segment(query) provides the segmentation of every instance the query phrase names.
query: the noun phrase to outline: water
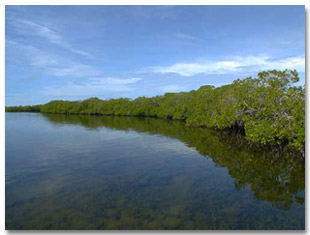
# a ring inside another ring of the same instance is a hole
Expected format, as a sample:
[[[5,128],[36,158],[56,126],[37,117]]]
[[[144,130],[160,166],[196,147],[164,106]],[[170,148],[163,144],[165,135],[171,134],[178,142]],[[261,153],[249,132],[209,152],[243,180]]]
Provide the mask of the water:
[[[305,229],[305,175],[304,160],[295,152],[264,149],[248,145],[243,139],[224,132],[186,128],[183,122],[146,118],[129,118],[123,117],[47,115],[36,113],[6,113],[6,229],[200,229]]]

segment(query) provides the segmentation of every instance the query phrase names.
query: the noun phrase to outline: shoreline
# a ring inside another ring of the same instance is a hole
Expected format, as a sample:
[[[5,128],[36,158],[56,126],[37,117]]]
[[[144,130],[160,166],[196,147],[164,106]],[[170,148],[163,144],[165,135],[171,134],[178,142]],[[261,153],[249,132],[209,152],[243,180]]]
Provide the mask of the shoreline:
[[[80,116],[104,117],[109,117],[132,118],[144,118],[155,119],[180,122],[184,124],[187,128],[206,130],[212,130],[220,132],[224,132],[229,135],[233,137],[236,136],[241,136],[241,137],[246,144],[250,146],[255,146],[266,149],[278,149],[279,151],[283,151],[283,149],[287,149],[291,151],[293,151],[299,154],[304,158],[305,156],[305,149],[301,150],[295,148],[287,145],[271,144],[263,144],[258,142],[254,142],[250,141],[245,138],[245,134],[238,132],[233,128],[226,127],[226,128],[221,129],[217,128],[213,128],[198,126],[199,127],[191,126],[187,126],[186,124],[186,120],[182,119],[165,118],[161,117],[153,116],[145,116],[139,115],[141,116],[125,115],[103,114],[98,114],[76,113],[54,113],[50,112],[30,111],[4,111],[7,113],[36,113],[51,115]]]

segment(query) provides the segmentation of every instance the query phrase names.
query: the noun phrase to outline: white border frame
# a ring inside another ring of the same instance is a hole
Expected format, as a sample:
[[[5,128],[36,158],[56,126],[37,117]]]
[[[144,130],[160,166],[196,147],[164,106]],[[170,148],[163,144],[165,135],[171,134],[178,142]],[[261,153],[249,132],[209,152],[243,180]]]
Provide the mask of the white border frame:
[[[1,187],[0,188],[0,234],[47,234],[92,234],[96,233],[113,234],[138,233],[140,234],[153,233],[157,233],[168,234],[175,233],[190,234],[195,233],[218,234],[248,234],[252,233],[259,234],[283,234],[287,233],[294,234],[309,234],[307,219],[308,219],[309,205],[307,198],[308,194],[309,176],[309,161],[307,160],[309,149],[309,144],[308,139],[309,133],[309,129],[308,125],[309,121],[309,99],[308,74],[307,63],[309,60],[308,55],[309,49],[308,45],[309,39],[309,12],[310,0],[254,0],[234,0],[219,0],[215,1],[197,0],[148,0],[147,2],[142,0],[112,0],[109,1],[95,0],[22,0],[3,0],[0,4],[0,13],[1,17],[0,24],[0,31],[2,35],[0,47],[1,53],[0,69],[1,73],[0,92],[0,99],[1,111],[0,118],[1,122],[0,129],[0,147],[1,161],[0,165],[1,169],[0,180]],[[306,232],[300,231],[215,231],[103,231],[40,231],[5,231],[5,108],[4,110],[5,104],[5,5],[305,5],[306,11],[306,71],[305,75],[306,85],[306,166]]]

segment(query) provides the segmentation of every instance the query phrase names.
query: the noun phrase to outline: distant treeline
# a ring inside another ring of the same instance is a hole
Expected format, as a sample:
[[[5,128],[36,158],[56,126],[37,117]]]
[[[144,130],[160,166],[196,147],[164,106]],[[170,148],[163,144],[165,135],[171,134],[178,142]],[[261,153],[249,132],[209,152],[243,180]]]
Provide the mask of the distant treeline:
[[[184,120],[188,126],[213,128],[220,129],[233,128],[244,134],[247,140],[254,142],[265,144],[270,144],[289,145],[301,150],[304,148],[305,138],[305,91],[304,87],[293,85],[300,80],[298,74],[295,70],[286,70],[282,71],[270,70],[272,71],[262,72],[258,74],[257,78],[248,77],[248,78],[235,80],[232,84],[217,87],[206,85],[190,92],[168,93],[162,96],[157,96],[149,98],[145,97],[140,97],[134,100],[123,98],[118,99],[102,100],[96,98],[92,98],[82,101],[69,101],[55,100],[43,105],[6,107],[6,111],[35,111],[45,113],[80,114],[101,115],[132,116],[144,116]]]
[[[42,105],[34,105],[32,106],[28,105],[26,106],[15,106],[5,107],[5,111],[8,112],[40,112],[40,108],[41,110]]]

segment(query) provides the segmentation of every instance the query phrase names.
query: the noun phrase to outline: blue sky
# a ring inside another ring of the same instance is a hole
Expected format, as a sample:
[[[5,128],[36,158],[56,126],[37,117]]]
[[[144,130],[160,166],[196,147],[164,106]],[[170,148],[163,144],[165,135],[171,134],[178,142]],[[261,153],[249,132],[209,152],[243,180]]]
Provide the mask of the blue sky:
[[[297,69],[301,78],[300,84],[305,84],[305,6],[6,6],[5,36],[6,52],[6,95],[6,105],[20,105],[45,103],[53,99],[78,100],[93,97],[105,99],[122,97],[135,98],[139,96],[153,96],[171,92],[188,91],[206,84],[218,86],[230,83],[236,79],[256,75],[259,71],[271,69]]]

